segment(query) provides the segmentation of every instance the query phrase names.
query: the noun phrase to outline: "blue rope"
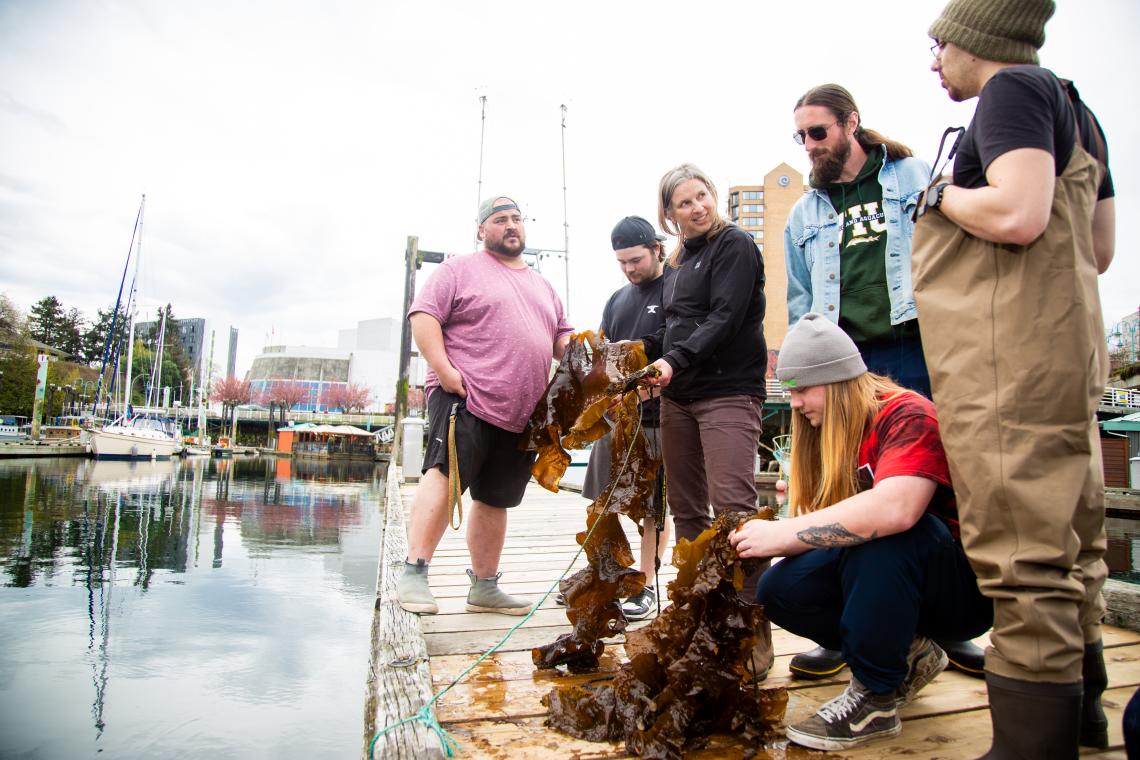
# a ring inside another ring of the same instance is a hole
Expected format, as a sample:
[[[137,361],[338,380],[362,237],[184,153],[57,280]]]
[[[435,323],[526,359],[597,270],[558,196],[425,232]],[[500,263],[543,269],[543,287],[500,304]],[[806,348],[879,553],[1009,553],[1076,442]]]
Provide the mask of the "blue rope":
[[[521,620],[507,631],[504,637],[452,680],[448,685],[438,692],[422,707],[416,713],[382,729],[373,738],[369,747],[369,759],[373,760],[375,745],[381,737],[400,726],[413,722],[421,722],[438,737],[446,757],[455,757],[460,751],[460,744],[439,722],[432,707],[436,701],[464,679],[469,673],[506,643],[512,635],[530,619],[570,571],[575,563],[581,555],[593,532],[602,521],[598,520],[591,526],[578,550],[564,571],[551,585],[539,600]],[[638,408],[638,421],[615,480],[624,472],[641,426],[643,411],[639,403]],[[612,488],[602,509],[603,513],[608,504],[613,492]]]

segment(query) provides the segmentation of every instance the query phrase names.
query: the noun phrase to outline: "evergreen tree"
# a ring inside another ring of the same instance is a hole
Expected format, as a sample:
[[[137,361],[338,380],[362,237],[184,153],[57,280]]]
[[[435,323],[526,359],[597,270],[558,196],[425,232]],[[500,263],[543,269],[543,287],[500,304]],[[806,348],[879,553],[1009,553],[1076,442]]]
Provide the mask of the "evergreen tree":
[[[97,317],[83,333],[80,354],[83,361],[92,366],[97,366],[101,363],[107,336],[111,329],[113,320],[115,330],[123,334],[127,328],[127,316],[124,310],[120,307],[118,319],[114,320],[114,310],[113,306],[105,310],[97,309]]]
[[[28,320],[29,333],[31,338],[50,346],[56,347],[61,337],[65,316],[63,306],[55,296],[47,296],[34,304],[31,309]]]
[[[73,307],[65,312],[61,319],[59,331],[54,347],[64,352],[77,361],[83,361],[82,351],[83,352],[82,336],[84,329],[84,320],[80,311]]]

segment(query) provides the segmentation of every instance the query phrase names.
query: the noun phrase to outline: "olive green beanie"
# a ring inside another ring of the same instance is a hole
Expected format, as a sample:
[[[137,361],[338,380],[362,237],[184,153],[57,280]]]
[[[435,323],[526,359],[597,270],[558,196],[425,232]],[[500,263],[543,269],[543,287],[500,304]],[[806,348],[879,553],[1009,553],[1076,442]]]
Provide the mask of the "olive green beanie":
[[[1036,52],[1045,42],[1044,26],[1055,11],[1054,0],[951,0],[927,32],[931,38],[943,43],[949,42],[984,60],[1005,63],[1040,63]]]

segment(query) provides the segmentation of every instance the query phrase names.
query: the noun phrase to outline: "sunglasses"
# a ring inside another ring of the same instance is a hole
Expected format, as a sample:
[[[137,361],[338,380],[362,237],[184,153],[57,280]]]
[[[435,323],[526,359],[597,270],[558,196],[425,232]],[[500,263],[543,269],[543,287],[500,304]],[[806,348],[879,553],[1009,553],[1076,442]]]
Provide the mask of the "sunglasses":
[[[805,136],[817,142],[825,139],[829,129],[839,123],[838,121],[828,126],[812,126],[805,130],[798,130],[793,133],[793,140],[800,145],[805,145]]]

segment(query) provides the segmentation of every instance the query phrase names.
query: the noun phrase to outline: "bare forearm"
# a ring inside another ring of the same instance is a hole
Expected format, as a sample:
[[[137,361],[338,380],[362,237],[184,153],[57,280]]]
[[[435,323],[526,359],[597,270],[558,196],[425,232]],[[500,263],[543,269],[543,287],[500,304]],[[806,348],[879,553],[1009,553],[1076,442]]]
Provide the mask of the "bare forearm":
[[[793,556],[815,548],[845,548],[907,530],[920,518],[929,503],[936,487],[935,482],[916,476],[902,476],[886,479],[873,488],[818,511],[775,522],[749,521],[733,536],[733,543],[743,556],[762,557]]]
[[[425,313],[419,312],[410,317],[413,337],[420,352],[431,368],[437,375],[455,370],[446,353],[441,325],[435,318]]]
[[[950,220],[977,238],[1001,244],[1028,245],[1044,232],[1050,216],[1055,184],[1055,165],[1052,155],[1046,151],[1034,148],[1023,148],[1010,151],[993,160],[986,170],[986,187],[968,188],[952,185],[944,188],[940,209]]]
[[[1114,198],[1106,198],[1097,202],[1094,213],[1093,222],[1093,242],[1094,252],[1098,273],[1103,274],[1108,268],[1113,260],[1115,248],[1115,207]]]

